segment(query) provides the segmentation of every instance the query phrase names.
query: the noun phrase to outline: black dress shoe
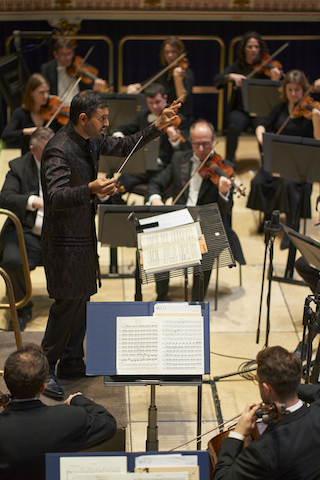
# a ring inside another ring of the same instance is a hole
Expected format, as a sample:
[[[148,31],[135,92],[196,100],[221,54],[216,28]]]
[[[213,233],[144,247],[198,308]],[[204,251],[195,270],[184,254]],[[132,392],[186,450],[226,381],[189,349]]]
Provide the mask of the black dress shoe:
[[[56,400],[63,400],[64,398],[64,393],[57,381],[55,375],[48,375],[46,378],[45,382],[47,385],[45,390],[43,393],[43,395],[53,399]]]
[[[20,331],[24,331],[28,322],[30,322],[32,318],[32,312],[31,308],[29,308],[24,310],[22,309],[21,309],[17,311],[18,315],[18,319],[20,328]],[[10,319],[8,329],[9,331],[13,331],[13,328],[12,319]]]
[[[84,377],[86,374],[86,365],[85,365],[83,360],[81,359],[75,359],[75,360],[67,362],[60,361],[57,367],[57,374],[58,378],[65,379],[77,377]]]

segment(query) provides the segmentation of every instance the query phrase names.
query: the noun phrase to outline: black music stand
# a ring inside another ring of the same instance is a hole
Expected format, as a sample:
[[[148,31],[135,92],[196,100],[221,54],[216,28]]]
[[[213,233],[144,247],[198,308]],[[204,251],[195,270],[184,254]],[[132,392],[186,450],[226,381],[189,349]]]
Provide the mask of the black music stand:
[[[115,130],[115,128],[128,123],[136,118],[141,109],[146,108],[146,102],[144,94],[135,94],[129,95],[125,93],[106,93],[100,92],[101,96],[107,99],[109,104],[109,113],[108,117],[109,121],[109,125],[107,129],[108,134],[112,135]]]
[[[226,235],[217,204],[210,204],[201,206],[187,207],[193,219],[200,222],[202,231],[204,235],[208,250],[202,257],[200,265],[193,267],[176,269],[166,272],[155,274],[146,274],[138,261],[138,251],[137,255],[136,282],[136,289],[135,300],[142,300],[141,287],[141,283],[144,284],[183,275],[187,279],[189,274],[193,273],[200,276],[200,288],[203,288],[203,272],[211,270],[215,268],[226,266],[236,266],[235,261]],[[186,208],[184,205],[145,206],[99,205],[99,220],[98,239],[102,245],[113,247],[122,246],[133,247],[137,247],[135,227],[133,223],[127,221],[129,214],[133,213],[137,219],[145,218],[159,214]],[[188,296],[187,287],[185,283],[185,295],[186,301]],[[203,289],[200,295],[203,299]]]
[[[29,70],[21,53],[15,53],[0,58],[0,90],[7,105],[13,110],[17,108],[21,105],[26,83],[30,75]]]
[[[153,170],[156,172],[158,167],[157,160],[159,156],[159,151],[160,137],[157,138],[148,143],[146,146],[136,151],[124,167],[121,173],[144,173],[148,170]],[[123,157],[107,156],[101,155],[99,162],[99,171],[105,172],[107,174],[112,174],[117,171],[123,162]],[[121,182],[121,176],[120,178],[120,184]]]
[[[267,117],[274,106],[279,103],[279,88],[282,82],[263,79],[250,78],[250,79],[242,79],[242,94],[244,109],[250,116],[259,117]]]
[[[279,135],[264,132],[263,137],[264,163],[264,169],[273,175],[278,177],[290,179],[304,184],[308,182],[312,183],[316,181],[320,181],[320,170],[319,153],[320,141],[311,138],[295,136]],[[296,251],[295,246],[291,243],[290,245],[287,265],[284,278],[273,276],[272,279],[281,282],[292,283],[299,285],[305,285],[301,282],[293,279],[294,263]],[[294,230],[299,231],[300,217],[303,191],[304,185],[302,185],[300,200],[295,219]]]
[[[302,343],[301,358],[304,358],[304,354],[306,330],[308,329],[307,354],[307,358],[305,376],[305,382],[308,384],[311,376],[310,372],[312,352],[312,344],[313,338],[312,331],[313,327],[318,326],[318,312],[320,305],[319,287],[319,281],[318,283],[316,295],[307,295],[304,306],[304,312],[302,324],[303,324],[303,332]],[[301,234],[286,226],[283,226],[284,229],[291,241],[300,252],[305,261],[311,266],[320,272],[320,242],[310,237]],[[310,306],[313,301],[317,306],[317,310],[315,313]],[[320,346],[319,344],[317,356],[320,354]],[[316,373],[312,371],[312,377]],[[315,369],[316,363],[313,368],[313,371]]]

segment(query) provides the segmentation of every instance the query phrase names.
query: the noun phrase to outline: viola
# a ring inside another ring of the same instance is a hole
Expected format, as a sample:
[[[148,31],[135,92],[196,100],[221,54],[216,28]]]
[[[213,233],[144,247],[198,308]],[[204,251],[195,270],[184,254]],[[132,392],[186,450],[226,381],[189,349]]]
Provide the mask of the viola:
[[[301,104],[295,107],[292,113],[292,117],[295,118],[299,118],[303,116],[309,120],[311,120],[312,116],[312,110],[315,108],[319,110],[320,110],[320,102],[313,100],[311,96],[306,96],[303,100]]]
[[[60,106],[61,105],[61,101],[59,98],[55,97],[51,97],[46,105],[42,106],[40,110],[40,114],[46,121],[50,121],[53,116]],[[57,120],[60,124],[65,125],[68,123],[70,115],[70,107],[62,107],[56,117]]]
[[[99,72],[95,67],[90,65],[86,64],[80,56],[75,56],[72,65],[66,69],[68,74],[72,77],[74,76],[81,77],[81,80],[84,84],[89,85],[98,78]],[[105,92],[111,92],[115,89],[113,87],[107,86],[107,88],[102,88],[98,91]]]
[[[282,64],[278,61],[276,60],[272,60],[268,61],[269,57],[270,59],[270,54],[266,54],[258,60],[254,65],[252,65],[253,69],[260,73],[264,73],[266,76],[271,77],[271,71],[273,68],[277,68],[280,70],[284,69],[283,68]],[[265,64],[266,60],[268,62]]]
[[[240,194],[240,195],[245,196],[245,191],[235,184],[233,180],[229,177],[234,177],[235,173],[234,169],[229,165],[225,164],[221,156],[214,152],[214,155],[206,161],[206,162],[199,171],[199,173],[204,179],[208,179],[216,185],[218,185],[220,176],[224,176],[230,180],[232,185]]]

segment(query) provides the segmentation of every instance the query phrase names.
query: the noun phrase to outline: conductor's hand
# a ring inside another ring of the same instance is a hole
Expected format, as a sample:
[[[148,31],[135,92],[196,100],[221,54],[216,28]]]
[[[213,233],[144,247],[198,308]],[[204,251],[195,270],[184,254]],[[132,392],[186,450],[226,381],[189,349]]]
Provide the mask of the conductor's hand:
[[[262,403],[258,404],[246,405],[246,406],[235,428],[235,432],[239,433],[246,437],[246,436],[250,435],[255,425],[256,419],[255,412],[260,408],[261,404]]]
[[[224,176],[220,176],[218,185],[218,189],[221,194],[225,196],[228,192],[230,189],[232,185],[231,180]]]
[[[160,116],[157,120],[155,124],[156,128],[159,130],[163,129],[165,127],[178,118],[177,112],[180,107],[181,107],[181,103],[179,103],[175,105],[171,105],[163,110]]]
[[[100,177],[95,180],[89,183],[88,186],[90,190],[91,195],[96,194],[103,196],[109,195],[110,196],[114,195],[117,191],[116,184],[116,179],[114,178],[110,178]]]

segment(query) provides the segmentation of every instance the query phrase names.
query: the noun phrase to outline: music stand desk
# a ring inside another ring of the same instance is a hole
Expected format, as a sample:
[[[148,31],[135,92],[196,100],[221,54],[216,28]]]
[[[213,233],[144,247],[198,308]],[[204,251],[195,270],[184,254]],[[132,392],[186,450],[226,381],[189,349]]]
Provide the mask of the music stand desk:
[[[242,94],[244,109],[247,112],[252,116],[263,117],[267,117],[274,106],[280,102],[280,96],[278,89],[282,82],[265,79],[250,78],[252,79],[242,79]]]

